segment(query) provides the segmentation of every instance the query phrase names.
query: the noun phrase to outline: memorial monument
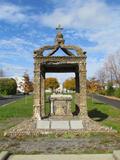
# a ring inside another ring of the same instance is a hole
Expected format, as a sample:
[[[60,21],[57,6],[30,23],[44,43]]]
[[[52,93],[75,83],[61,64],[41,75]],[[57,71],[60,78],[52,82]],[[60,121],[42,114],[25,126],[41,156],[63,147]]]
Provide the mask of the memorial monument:
[[[57,29],[57,34],[55,40],[55,44],[51,46],[51,45],[44,46],[34,51],[34,91],[33,104],[34,102],[33,109],[33,116],[31,119],[23,121],[23,122],[5,132],[4,135],[13,137],[22,136],[45,134],[50,134],[54,132],[60,134],[60,133],[69,132],[117,132],[111,128],[102,125],[94,121],[88,117],[87,110],[87,106],[86,83],[86,52],[81,49],[80,47],[72,45],[66,45],[63,35],[61,32],[62,28],[59,26]],[[50,118],[46,118],[45,112],[44,107],[45,109],[45,74],[48,72],[75,72],[76,85],[75,102],[76,109],[73,114],[70,109],[71,102],[72,96],[57,95],[59,96],[53,95],[51,97],[51,106],[50,104],[51,109]],[[65,56],[56,56],[54,55],[60,48],[65,54]],[[46,56],[45,52],[46,50],[50,51]],[[57,119],[56,116],[58,117],[62,116],[62,118]],[[68,120],[67,116],[70,116]],[[74,50],[74,55],[73,53]]]
[[[52,45],[47,45],[40,48],[34,51],[34,118],[35,118],[39,120],[43,119],[45,116],[44,110],[45,104],[44,93],[45,95],[45,74],[48,72],[59,72],[57,73],[64,72],[73,72],[75,73],[76,85],[75,101],[76,109],[76,115],[80,117],[80,118],[84,118],[87,117],[87,111],[86,92],[86,52],[81,49],[80,47],[73,45],[66,45],[65,42],[64,37],[61,31],[62,31],[62,29],[60,25],[57,29],[57,34],[55,40],[55,44],[51,46]],[[65,53],[65,56],[57,56],[53,55],[60,49]],[[45,55],[45,51],[49,51],[47,55]]]

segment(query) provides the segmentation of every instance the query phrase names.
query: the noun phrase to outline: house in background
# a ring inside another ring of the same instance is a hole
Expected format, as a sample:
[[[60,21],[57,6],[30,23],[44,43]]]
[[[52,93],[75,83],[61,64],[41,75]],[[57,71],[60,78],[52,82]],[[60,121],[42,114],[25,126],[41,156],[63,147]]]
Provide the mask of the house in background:
[[[12,76],[13,80],[14,78],[17,84],[17,92],[20,93],[24,93],[24,77],[13,77]]]

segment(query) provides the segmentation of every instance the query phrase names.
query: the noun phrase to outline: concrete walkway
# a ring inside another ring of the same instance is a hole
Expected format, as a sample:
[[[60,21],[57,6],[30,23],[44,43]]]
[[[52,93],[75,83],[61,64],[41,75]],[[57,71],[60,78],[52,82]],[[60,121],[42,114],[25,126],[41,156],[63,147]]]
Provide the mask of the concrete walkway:
[[[97,155],[98,154],[93,155],[89,154],[91,155],[65,155],[59,154],[61,155],[26,155],[22,156],[24,155],[18,155],[12,156],[8,159],[11,160],[114,160],[112,154],[106,154],[108,155],[103,154]]]
[[[60,159],[65,160],[120,160],[120,151],[113,151],[113,155],[112,153],[110,154],[56,154],[42,155],[44,154],[38,155],[11,155],[6,151],[2,152],[0,154],[0,160],[62,160]]]

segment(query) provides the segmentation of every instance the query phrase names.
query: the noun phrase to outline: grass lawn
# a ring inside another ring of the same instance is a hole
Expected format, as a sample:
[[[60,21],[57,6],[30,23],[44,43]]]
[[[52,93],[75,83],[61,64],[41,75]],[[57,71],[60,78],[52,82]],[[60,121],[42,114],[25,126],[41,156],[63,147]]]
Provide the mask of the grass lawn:
[[[88,101],[87,99],[88,105],[88,114],[93,120],[98,121],[103,124],[108,126],[112,127],[120,132],[120,110],[116,108],[109,105],[104,104],[91,99],[91,98],[88,97]],[[16,102],[9,104],[3,107],[0,107],[0,127],[2,124],[2,127],[4,123],[8,123],[14,119],[15,119],[16,123],[20,121],[20,118],[22,121],[25,117],[26,118],[32,117],[33,107],[33,103],[32,96],[28,96],[24,98],[16,101]],[[46,111],[46,114],[49,110],[49,104],[47,101],[46,105],[47,107],[45,111]],[[73,101],[72,104],[73,105],[74,105]],[[74,106],[71,107],[74,108]],[[74,102],[74,97],[73,100]]]
[[[32,103],[33,103],[32,96],[27,96],[24,98],[20,99],[13,103],[11,103],[7,105],[2,107],[0,105],[0,120],[5,120],[9,118],[15,118],[24,117],[28,118],[26,117],[31,117],[32,115],[32,109],[33,111],[32,106],[33,108]]]
[[[115,129],[119,132],[120,132],[120,109],[118,109],[112,106],[105,104],[101,102],[95,101],[97,100],[92,100],[92,98],[88,98],[87,103],[88,101],[88,113],[89,117],[90,117],[94,120],[99,121],[101,124],[106,125]]]

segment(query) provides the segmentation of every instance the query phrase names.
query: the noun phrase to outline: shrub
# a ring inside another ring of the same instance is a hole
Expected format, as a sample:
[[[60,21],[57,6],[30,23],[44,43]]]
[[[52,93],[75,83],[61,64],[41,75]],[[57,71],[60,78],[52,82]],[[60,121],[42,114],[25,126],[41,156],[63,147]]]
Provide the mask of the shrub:
[[[106,90],[100,90],[98,93],[102,95],[106,95]]]
[[[5,95],[12,95],[16,94],[17,86],[16,81],[14,79],[10,78],[4,78],[0,79],[0,94]]]
[[[110,96],[114,95],[114,91],[113,84],[110,82],[109,82],[107,87],[106,94]]]
[[[120,88],[117,88],[114,93],[115,96],[119,98],[120,98]]]

